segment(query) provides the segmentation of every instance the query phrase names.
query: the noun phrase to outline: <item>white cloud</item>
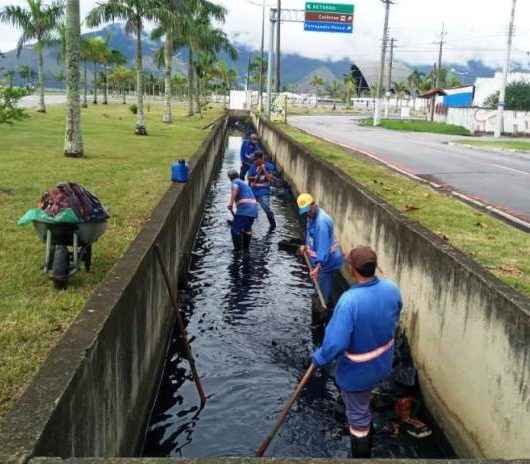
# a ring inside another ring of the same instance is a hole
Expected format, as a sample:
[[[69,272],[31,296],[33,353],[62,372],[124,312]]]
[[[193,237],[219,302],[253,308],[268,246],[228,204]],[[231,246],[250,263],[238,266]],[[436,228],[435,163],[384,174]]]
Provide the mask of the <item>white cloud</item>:
[[[478,57],[487,63],[499,65],[503,60],[511,0],[399,0],[392,6],[390,19],[391,33],[398,41],[397,60],[413,63],[433,63],[437,55],[435,42],[438,38],[443,22],[448,33],[444,58],[449,61],[462,61]],[[295,23],[284,24],[282,31],[282,46],[284,51],[301,54],[309,57],[334,59],[349,58],[378,59],[384,11],[382,3],[378,0],[356,0],[354,35],[329,34],[303,31],[303,25]],[[233,39],[257,48],[260,42],[261,20],[261,0],[215,0],[227,8],[229,13],[225,27]],[[514,43],[514,60],[525,63],[530,61],[526,51],[530,49],[530,29],[522,20],[530,16],[530,2],[519,1],[517,9],[517,31]],[[8,26],[0,25],[0,50],[5,51],[14,48],[19,33]],[[283,8],[304,9],[305,0],[282,0]],[[97,0],[80,0],[83,15],[95,4]],[[0,7],[9,4],[24,4],[25,0],[0,0]],[[341,3],[353,3],[346,0],[332,0]],[[271,4],[275,4],[277,0],[266,0]]]

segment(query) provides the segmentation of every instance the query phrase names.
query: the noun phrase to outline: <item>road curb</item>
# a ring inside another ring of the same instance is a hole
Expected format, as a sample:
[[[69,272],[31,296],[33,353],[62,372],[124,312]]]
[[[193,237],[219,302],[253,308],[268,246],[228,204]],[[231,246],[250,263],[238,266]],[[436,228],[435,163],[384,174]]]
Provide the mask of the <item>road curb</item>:
[[[453,142],[448,142],[447,145],[455,147],[465,148],[473,150],[481,151],[485,151],[495,153],[504,153],[526,155],[530,155],[530,151],[525,151],[521,150],[504,148],[482,147],[463,143]]]
[[[530,223],[518,217],[495,206],[481,200],[462,193],[452,189],[447,189],[444,185],[433,182],[423,178],[395,164],[388,162],[375,154],[361,149],[337,142],[322,136],[318,136],[305,130],[295,126],[291,126],[304,133],[353,152],[358,153],[371,159],[413,180],[429,186],[436,191],[445,193],[481,211],[489,214],[518,229],[530,234]]]

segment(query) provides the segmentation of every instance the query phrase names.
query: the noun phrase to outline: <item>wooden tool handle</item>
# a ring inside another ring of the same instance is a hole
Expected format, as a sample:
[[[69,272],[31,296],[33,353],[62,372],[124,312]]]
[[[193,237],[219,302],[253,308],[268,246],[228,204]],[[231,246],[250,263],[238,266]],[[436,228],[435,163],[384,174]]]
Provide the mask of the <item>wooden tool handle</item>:
[[[256,452],[256,457],[262,457],[273,439],[282,426],[291,408],[300,396],[303,389],[314,373],[316,369],[316,365],[312,363],[299,383],[284,407],[277,420],[273,429],[262,443]]]
[[[180,334],[184,345],[185,353],[191,368],[193,378],[201,400],[201,408],[205,405],[207,398],[201,383],[196,367],[194,358],[188,340],[185,326],[174,290],[171,284],[169,274],[165,265],[159,245],[155,244],[154,248],[155,254],[161,268],[162,272],[170,298],[173,307],[176,314],[176,319]]]
[[[328,308],[323,294],[319,284],[317,280],[313,280],[320,302],[322,306],[325,310],[328,310]],[[308,255],[306,251],[304,251],[304,257],[307,265],[310,271],[313,269]]]

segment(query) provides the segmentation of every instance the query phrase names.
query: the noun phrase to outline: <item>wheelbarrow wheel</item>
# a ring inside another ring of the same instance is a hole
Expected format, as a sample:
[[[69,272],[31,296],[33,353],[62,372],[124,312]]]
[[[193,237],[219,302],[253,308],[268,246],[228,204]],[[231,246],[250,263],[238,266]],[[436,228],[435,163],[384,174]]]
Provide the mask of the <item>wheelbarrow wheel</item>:
[[[69,270],[69,254],[67,246],[58,245],[55,246],[55,250],[52,268],[54,285],[56,289],[66,289],[68,284]]]

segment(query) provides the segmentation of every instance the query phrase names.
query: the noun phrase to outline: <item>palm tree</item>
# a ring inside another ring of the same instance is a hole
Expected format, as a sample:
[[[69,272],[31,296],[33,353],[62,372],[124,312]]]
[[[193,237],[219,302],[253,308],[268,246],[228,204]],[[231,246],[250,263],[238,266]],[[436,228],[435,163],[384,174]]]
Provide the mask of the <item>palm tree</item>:
[[[401,100],[407,95],[409,91],[407,82],[403,81],[404,82],[394,82],[394,89],[396,100],[396,111],[398,111],[401,106]]]
[[[233,47],[225,33],[221,29],[213,28],[208,20],[201,24],[196,30],[194,37],[195,48],[198,54],[195,64],[196,84],[195,102],[197,110],[202,117],[200,98],[204,82],[207,82],[207,77],[213,74],[214,64],[216,61],[216,55],[221,52],[227,53],[232,60],[236,60],[238,56],[237,50]]]
[[[220,80],[221,84],[221,88],[225,97],[224,105],[227,106],[227,98],[233,86],[236,82],[238,78],[237,71],[231,68],[228,68],[228,66],[224,61],[218,60],[215,64],[214,69],[214,73],[216,77]]]
[[[357,86],[356,80],[351,73],[346,73],[343,77],[343,81],[345,93],[344,94],[347,108],[351,108],[353,94]]]
[[[80,96],[79,86],[80,82],[80,11],[79,0],[67,0],[66,9],[66,28],[65,32],[66,44],[65,56],[66,80],[66,94],[67,92],[65,143],[64,154],[68,157],[83,157],[83,142],[81,128],[81,119]]]
[[[80,59],[83,63],[83,73],[84,75],[83,80],[84,88],[82,108],[88,108],[88,78],[87,74],[88,62],[90,61],[91,53],[90,41],[86,39],[82,39],[80,43]]]
[[[179,96],[182,97],[187,93],[187,84],[188,80],[187,80],[186,76],[183,75],[179,73],[177,73],[172,77],[172,81],[171,83],[173,91]]]
[[[119,64],[111,73],[109,76],[109,80],[115,84],[122,94],[122,103],[126,105],[126,90],[128,83],[134,80],[134,71]]]
[[[198,85],[196,82],[194,56],[200,51],[206,51],[208,47],[204,47],[207,36],[206,31],[211,28],[211,21],[214,20],[221,22],[225,21],[226,10],[222,7],[208,0],[181,0],[180,18],[181,34],[185,39],[188,49],[188,91],[189,103],[188,116],[194,115],[194,101],[198,112],[199,110],[199,97],[194,98],[197,94]]]
[[[143,70],[142,36],[144,20],[154,20],[153,10],[156,6],[154,0],[105,0],[92,9],[88,16],[86,21],[88,26],[95,27],[105,23],[113,22],[117,20],[122,20],[126,21],[126,33],[134,32],[136,35],[136,62],[137,84],[137,117],[135,133],[138,135],[148,135],[145,124],[144,107],[143,101],[144,93]]]
[[[17,70],[19,75],[24,81],[25,85],[28,86],[32,79],[34,75],[34,71],[30,66],[26,65],[20,65]]]
[[[83,52],[87,52],[86,61],[92,62],[93,66],[93,85],[94,89],[93,98],[93,104],[98,105],[98,96],[97,92],[98,88],[98,64],[103,63],[103,62],[108,51],[105,41],[99,37],[92,37],[87,39],[86,40],[86,49],[83,50]]]
[[[107,104],[107,100],[108,88],[109,76],[108,74],[109,70],[109,66],[112,71],[117,67],[122,66],[122,67],[126,65],[128,60],[120,51],[115,49],[110,49],[106,65],[104,69],[104,79],[105,87],[104,104]]]
[[[317,75],[314,75],[311,80],[310,83],[310,85],[316,89],[317,96],[318,95],[320,95],[321,89],[325,84],[323,78]]]
[[[13,87],[14,83],[15,76],[16,74],[14,70],[9,70],[4,73],[4,77],[7,79],[9,88],[11,89]]]
[[[47,42],[51,40],[53,32],[56,29],[63,14],[64,7],[62,3],[57,2],[53,2],[49,5],[43,5],[41,0],[26,0],[27,8],[16,6],[7,6],[0,10],[0,22],[10,24],[22,30],[22,34],[17,45],[17,57],[19,56],[25,44],[32,40],[36,40],[35,49],[38,55],[38,67],[39,85],[40,95],[38,112],[46,112],[44,93],[44,63],[43,50]]]
[[[171,103],[172,93],[172,70],[173,56],[176,50],[182,47],[186,44],[185,40],[181,33],[183,25],[183,19],[185,16],[185,8],[186,6],[182,0],[158,0],[158,7],[154,12],[158,23],[158,27],[152,31],[151,40],[157,40],[164,37],[164,45],[158,57],[159,64],[164,68],[164,82],[165,108],[162,120],[165,124],[173,121]]]

